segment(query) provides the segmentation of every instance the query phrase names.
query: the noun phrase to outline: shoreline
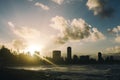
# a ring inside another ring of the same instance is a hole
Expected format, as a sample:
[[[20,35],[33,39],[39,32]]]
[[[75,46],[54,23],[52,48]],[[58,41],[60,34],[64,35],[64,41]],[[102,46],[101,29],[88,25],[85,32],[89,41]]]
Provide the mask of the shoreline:
[[[1,68],[0,71],[0,80],[71,80],[69,79],[65,79],[57,78],[58,76],[58,74],[55,75],[48,72],[40,71],[25,70],[23,69],[15,69]]]
[[[61,67],[60,70],[57,68],[53,67],[55,70],[55,71],[50,69],[49,65],[46,70],[39,69],[37,70],[32,69],[20,68],[9,68],[11,67],[5,68],[6,67],[0,68],[0,80],[118,80],[120,79],[119,74],[120,76],[120,69],[119,67],[120,65],[113,65],[115,66],[111,65],[112,66],[108,65],[107,66],[105,65],[103,66],[102,64],[101,66],[99,65],[94,66],[96,65],[92,66],[94,65],[90,66],[67,66],[64,68]],[[37,67],[33,67],[36,69],[37,69]],[[43,66],[43,68],[46,68],[46,67]],[[59,70],[57,70],[55,69],[58,69]],[[63,71],[64,70],[66,71]]]

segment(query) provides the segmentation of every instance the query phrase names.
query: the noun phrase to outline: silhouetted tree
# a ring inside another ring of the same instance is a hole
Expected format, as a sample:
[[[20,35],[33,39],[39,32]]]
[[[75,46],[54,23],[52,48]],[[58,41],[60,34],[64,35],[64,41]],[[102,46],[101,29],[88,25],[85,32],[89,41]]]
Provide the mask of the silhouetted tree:
[[[2,66],[5,65],[3,66],[8,65],[12,64],[14,56],[10,51],[9,49],[3,46],[2,47],[0,50],[0,58],[1,64]]]

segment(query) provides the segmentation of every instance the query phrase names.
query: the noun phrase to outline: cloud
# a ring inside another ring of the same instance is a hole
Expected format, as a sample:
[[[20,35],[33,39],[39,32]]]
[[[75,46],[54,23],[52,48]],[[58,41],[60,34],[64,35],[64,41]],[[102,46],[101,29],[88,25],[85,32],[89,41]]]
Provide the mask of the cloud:
[[[120,26],[116,26],[118,27],[113,27],[115,28],[111,29],[106,30],[110,33],[115,34],[116,38],[115,36],[115,42],[116,42],[120,43],[120,34],[119,36],[120,30]]]
[[[91,38],[94,42],[95,41],[102,39],[105,39],[105,37],[100,31],[99,32],[97,28],[92,28]]]
[[[120,36],[117,36],[115,39],[116,42],[120,43]]]
[[[8,25],[13,28],[16,26],[11,22],[8,22]]]
[[[63,0],[51,0],[54,2],[60,5],[65,1]]]
[[[112,52],[116,53],[120,52],[120,46],[116,46],[108,48],[105,50],[108,52]]]
[[[11,30],[14,34],[15,36],[16,34],[16,39],[13,40],[11,45],[12,45],[13,48],[17,50],[24,50],[27,46],[28,48],[28,44],[29,45],[35,44],[33,45],[40,43],[41,39],[40,31],[34,28],[23,26],[18,26],[16,23],[16,26],[13,22],[9,21],[8,24],[9,25]],[[13,26],[14,24],[14,28]],[[10,25],[11,24],[13,25]]]
[[[116,26],[118,27],[114,27],[113,29],[108,29],[108,32],[112,33],[116,33],[120,32],[120,26]]]
[[[22,50],[26,48],[27,46],[26,42],[20,39],[15,39],[17,40],[13,40],[12,43],[13,48],[17,50]]]
[[[40,36],[40,31],[33,28],[22,26],[16,26],[11,22],[8,22],[8,24],[15,35],[21,38],[29,41],[30,40],[36,39],[36,38]],[[9,25],[9,23],[13,24],[11,25]],[[12,26],[14,25],[14,27]]]
[[[35,0],[27,0],[31,2]]]
[[[77,40],[81,40],[88,39],[88,37],[91,41],[95,41],[100,40],[105,38],[105,37],[100,31],[99,32],[97,28],[93,28],[87,23],[82,19],[81,18],[79,19],[73,19],[72,21],[68,20],[67,20],[64,18],[60,16],[55,16],[57,17],[54,17],[50,20],[53,22],[50,26],[59,31],[61,33],[57,35],[58,36],[54,38],[57,40],[54,40],[58,43],[64,44],[65,43],[68,41],[74,40],[73,41]]]
[[[47,6],[41,3],[37,2],[36,1],[35,6],[37,6],[43,9],[43,10],[47,10],[51,9]]]
[[[15,34],[25,39],[30,39],[35,38],[35,37],[40,35],[40,32],[38,30],[28,27],[21,27],[13,30]]]
[[[94,15],[100,15],[100,16],[105,18],[106,17],[111,17],[114,11],[113,8],[112,8],[109,6],[108,6],[106,1],[104,0],[88,0],[86,4],[86,6],[90,9],[88,10],[92,10],[94,13]]]

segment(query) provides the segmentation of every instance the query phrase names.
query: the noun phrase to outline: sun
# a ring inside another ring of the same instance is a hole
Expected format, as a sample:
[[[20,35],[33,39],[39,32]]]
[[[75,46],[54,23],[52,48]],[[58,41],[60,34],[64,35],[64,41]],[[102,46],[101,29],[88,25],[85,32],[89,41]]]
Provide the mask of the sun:
[[[32,55],[33,56],[34,55],[35,51],[39,51],[40,52],[42,48],[41,46],[35,45],[29,45],[25,50],[25,52],[29,52],[31,56]]]

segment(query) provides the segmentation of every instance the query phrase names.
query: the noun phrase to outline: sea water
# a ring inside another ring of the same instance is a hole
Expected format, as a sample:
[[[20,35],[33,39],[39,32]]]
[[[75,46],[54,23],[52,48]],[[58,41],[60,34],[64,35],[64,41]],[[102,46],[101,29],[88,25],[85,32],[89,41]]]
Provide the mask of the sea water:
[[[120,80],[120,65],[71,65],[67,66],[69,65],[55,66],[45,65],[45,66],[25,67],[13,67],[16,69],[32,70],[35,71],[42,71],[48,73],[49,73],[56,76],[61,79],[65,79],[76,80]]]

